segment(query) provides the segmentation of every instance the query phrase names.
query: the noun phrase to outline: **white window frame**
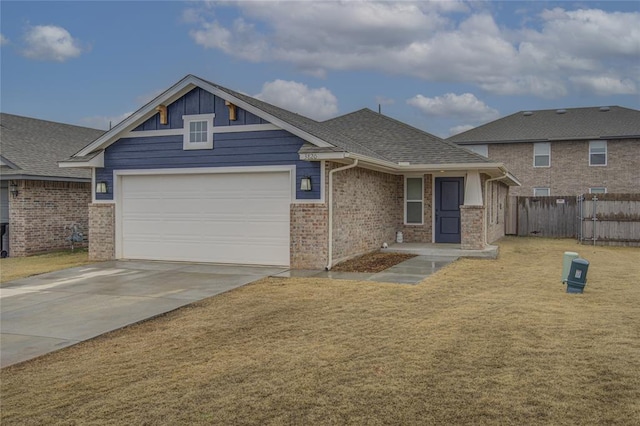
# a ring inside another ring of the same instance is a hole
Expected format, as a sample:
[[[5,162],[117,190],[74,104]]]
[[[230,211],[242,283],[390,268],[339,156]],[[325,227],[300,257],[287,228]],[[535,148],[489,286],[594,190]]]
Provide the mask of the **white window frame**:
[[[538,143],[533,143],[533,168],[547,168],[551,167],[551,144],[548,142],[542,142]],[[536,165],[536,157],[548,157],[548,165]]]
[[[183,115],[183,150],[192,150],[213,149],[213,127],[215,114],[199,114],[195,115]],[[207,126],[206,133],[206,140],[201,142],[190,142],[190,125],[195,122],[206,122]]]
[[[404,187],[404,199],[405,197],[404,206],[404,225],[424,225],[424,190],[425,192],[424,176],[405,176]],[[421,183],[421,199],[408,199],[408,179],[419,179]],[[421,211],[420,218],[420,222],[413,222],[409,223],[407,220],[408,203],[417,203],[420,202]]]
[[[595,140],[589,142],[589,166],[600,167],[607,166],[608,162],[608,149],[606,140]],[[602,155],[602,152],[593,152],[593,150],[597,145],[604,145],[604,164],[594,164],[592,161],[592,155]]]
[[[534,197],[543,196],[550,196],[550,188],[546,187],[534,187],[533,190],[533,195]],[[537,191],[541,191],[543,190],[547,192],[547,194],[545,195],[541,195],[537,194]]]
[[[488,152],[488,144],[484,144],[480,145],[467,145],[463,147],[467,148],[473,152],[483,156],[487,158],[489,157]]]
[[[607,188],[605,187],[590,187],[589,189],[589,193],[592,194],[606,194],[607,192]],[[593,191],[596,190],[595,192]]]

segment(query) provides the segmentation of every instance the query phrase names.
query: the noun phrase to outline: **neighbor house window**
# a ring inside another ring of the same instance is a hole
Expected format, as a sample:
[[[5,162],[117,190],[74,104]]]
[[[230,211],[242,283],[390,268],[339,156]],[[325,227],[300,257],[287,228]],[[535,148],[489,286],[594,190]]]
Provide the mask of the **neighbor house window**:
[[[550,143],[544,142],[546,143],[534,143],[534,167],[550,167]]]
[[[466,148],[478,154],[488,158],[488,147],[487,143],[482,145],[471,145],[463,146]]]
[[[423,197],[424,193],[423,186],[423,177],[407,177],[405,180],[405,224],[423,224]]]
[[[549,196],[550,194],[550,188],[534,188],[533,195],[536,196]]]
[[[604,194],[608,191],[606,191],[606,187],[593,187],[589,188],[589,193],[596,194]]]
[[[213,149],[213,124],[214,114],[201,114],[199,115],[184,115],[183,118],[184,127],[183,142],[183,149],[187,150],[204,149]]]
[[[607,166],[607,141],[590,141],[589,146],[589,166]]]

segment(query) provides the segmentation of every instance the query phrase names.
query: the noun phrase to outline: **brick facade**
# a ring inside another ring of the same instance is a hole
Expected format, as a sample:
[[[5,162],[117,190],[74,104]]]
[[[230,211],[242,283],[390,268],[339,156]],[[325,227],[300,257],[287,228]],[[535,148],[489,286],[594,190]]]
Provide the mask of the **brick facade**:
[[[533,196],[533,188],[550,188],[550,195],[575,195],[588,193],[590,187],[605,187],[609,193],[636,193],[640,187],[640,140],[608,140],[607,145],[607,166],[589,166],[589,141],[551,141],[551,167],[533,167],[533,143],[518,143],[488,144],[488,155],[491,160],[504,163],[508,170],[521,181],[522,187],[511,187],[509,195],[522,196]]]
[[[484,231],[483,227],[484,213],[484,206],[466,206],[462,205],[460,209],[461,219],[461,248],[464,250],[475,250],[484,248]]]
[[[291,204],[290,213],[290,266],[294,269],[322,269],[327,265],[328,257],[327,253],[328,247],[328,230],[327,226],[328,210],[326,203],[322,204]]]
[[[9,195],[9,219],[10,223],[9,236],[10,256],[17,257],[53,250],[70,248],[71,244],[67,239],[71,234],[70,226],[74,224],[78,225],[81,232],[86,236],[88,231],[88,205],[91,199],[91,183],[76,182],[42,181],[20,180],[16,182],[18,189],[18,196]],[[85,243],[74,243],[75,247],[82,247]]]
[[[348,170],[336,172],[334,176],[333,249],[333,257],[334,263],[351,257],[378,249],[385,242],[392,243],[402,219],[402,200],[398,190],[403,187],[402,176],[388,174],[356,167]]]
[[[110,260],[115,258],[115,204],[107,203],[94,203],[89,205],[89,259],[96,261]]]

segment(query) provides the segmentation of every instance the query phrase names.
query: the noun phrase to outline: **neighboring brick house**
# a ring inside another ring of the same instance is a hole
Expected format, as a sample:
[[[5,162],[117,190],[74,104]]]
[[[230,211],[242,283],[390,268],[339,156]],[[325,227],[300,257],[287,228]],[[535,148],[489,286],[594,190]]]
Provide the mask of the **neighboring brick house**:
[[[507,185],[519,184],[504,166],[430,134],[367,109],[322,122],[318,122],[189,74],[121,123],[59,165],[93,169],[94,192],[89,211],[89,254],[92,259],[141,259],[272,265],[283,265],[295,268],[328,268],[342,260],[377,249],[385,242],[394,242],[397,232],[403,232],[405,242],[458,243],[464,249],[481,249],[505,233],[502,218]],[[492,196],[482,197],[486,187]]]
[[[486,156],[493,161],[503,163],[521,182],[522,186],[510,188],[509,194],[518,196],[577,195],[591,192],[626,193],[639,193],[640,186],[640,111],[617,106],[605,107],[572,108],[555,110],[521,111],[446,139]]]
[[[10,256],[23,256],[45,251],[70,247],[70,243],[65,239],[71,235],[69,227],[75,223],[86,233],[88,224],[88,205],[91,200],[91,174],[89,170],[59,168],[57,162],[71,155],[104,133],[104,131],[9,114],[0,113],[0,213],[2,223],[9,225],[3,244],[3,249],[8,251]]]

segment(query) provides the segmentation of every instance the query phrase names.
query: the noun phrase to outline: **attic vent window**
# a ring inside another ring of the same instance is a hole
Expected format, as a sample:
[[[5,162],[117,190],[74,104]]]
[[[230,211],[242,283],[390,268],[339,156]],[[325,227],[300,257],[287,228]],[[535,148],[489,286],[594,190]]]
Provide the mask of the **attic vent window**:
[[[523,116],[529,116],[533,115],[533,112],[531,111],[525,111],[524,113],[523,111]]]
[[[555,111],[557,112],[555,113],[560,114],[564,114],[568,111],[565,109],[559,109]]]
[[[183,149],[186,150],[213,149],[213,128],[214,114],[201,114],[197,115],[183,115],[183,121],[184,125],[183,130]]]
[[[602,106],[604,107],[600,107],[599,110],[601,112],[606,112],[610,111],[610,107],[606,106]]]

